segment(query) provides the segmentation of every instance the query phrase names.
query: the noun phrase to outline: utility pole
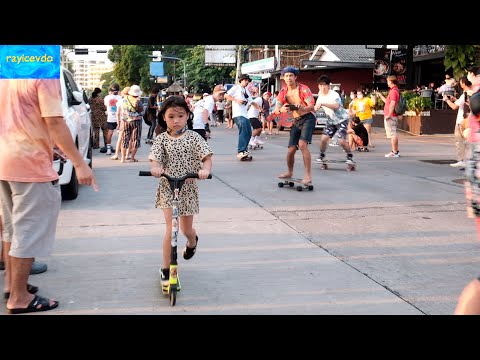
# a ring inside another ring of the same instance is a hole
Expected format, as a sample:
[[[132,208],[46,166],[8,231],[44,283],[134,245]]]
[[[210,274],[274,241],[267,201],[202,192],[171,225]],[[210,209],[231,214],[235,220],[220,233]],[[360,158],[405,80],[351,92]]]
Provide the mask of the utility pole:
[[[237,45],[237,65],[236,72],[235,83],[238,83],[239,78],[241,69],[241,54],[243,53],[242,49],[242,45]]]

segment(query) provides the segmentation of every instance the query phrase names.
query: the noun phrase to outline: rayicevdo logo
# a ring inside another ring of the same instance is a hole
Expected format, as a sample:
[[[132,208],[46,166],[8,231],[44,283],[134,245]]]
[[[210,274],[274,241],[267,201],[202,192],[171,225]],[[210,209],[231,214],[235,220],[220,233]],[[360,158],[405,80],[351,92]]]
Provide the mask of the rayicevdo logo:
[[[0,79],[60,79],[60,45],[0,45]]]

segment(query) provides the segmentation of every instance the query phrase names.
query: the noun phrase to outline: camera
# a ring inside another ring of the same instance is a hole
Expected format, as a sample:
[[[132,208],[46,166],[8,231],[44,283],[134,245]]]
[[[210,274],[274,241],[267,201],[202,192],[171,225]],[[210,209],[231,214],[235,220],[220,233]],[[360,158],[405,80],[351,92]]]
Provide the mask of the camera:
[[[297,105],[291,104],[289,104],[287,105],[289,109],[293,111],[294,110],[298,110],[298,109]]]

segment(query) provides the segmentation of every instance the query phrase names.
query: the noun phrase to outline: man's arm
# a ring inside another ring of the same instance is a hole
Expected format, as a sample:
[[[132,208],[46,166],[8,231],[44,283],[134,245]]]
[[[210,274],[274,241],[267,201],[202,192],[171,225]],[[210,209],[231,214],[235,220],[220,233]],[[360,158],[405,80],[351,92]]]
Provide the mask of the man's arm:
[[[73,142],[72,137],[63,117],[56,116],[58,117],[47,117],[43,118],[48,128],[48,130],[53,141],[66,155],[71,160],[73,165],[75,168],[77,177],[80,184],[92,186],[96,192],[98,188],[91,168],[87,165]]]

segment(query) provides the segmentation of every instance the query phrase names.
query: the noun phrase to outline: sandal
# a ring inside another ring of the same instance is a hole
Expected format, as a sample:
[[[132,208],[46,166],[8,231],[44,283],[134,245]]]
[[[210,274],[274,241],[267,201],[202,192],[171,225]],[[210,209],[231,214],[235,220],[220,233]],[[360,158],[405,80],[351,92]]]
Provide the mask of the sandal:
[[[192,258],[195,254],[198,242],[198,236],[196,236],[196,244],[193,248],[189,248],[186,244],[184,251],[183,252],[183,258],[186,260],[188,260]]]
[[[35,296],[28,306],[25,308],[18,308],[8,309],[7,307],[7,312],[10,314],[17,314],[34,312],[47,311],[55,308],[58,307],[59,303],[58,301],[54,301],[50,306],[50,300],[46,298],[41,297],[37,295],[35,295]]]
[[[29,284],[27,284],[27,291],[31,294],[36,294],[38,292],[39,288],[36,286]],[[11,292],[4,292],[4,297],[7,301],[9,299],[10,293]]]

